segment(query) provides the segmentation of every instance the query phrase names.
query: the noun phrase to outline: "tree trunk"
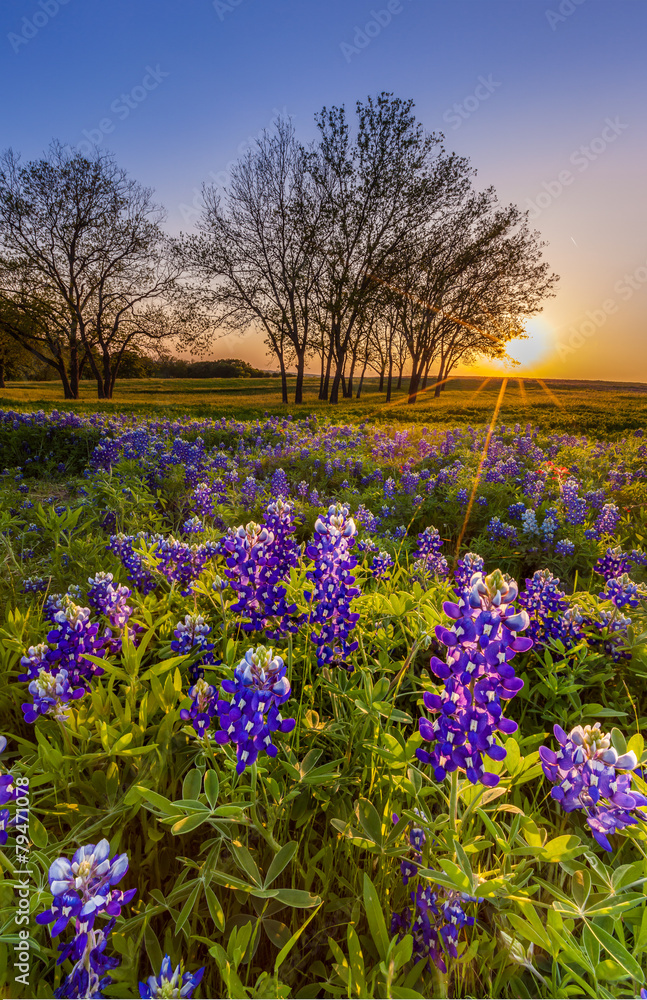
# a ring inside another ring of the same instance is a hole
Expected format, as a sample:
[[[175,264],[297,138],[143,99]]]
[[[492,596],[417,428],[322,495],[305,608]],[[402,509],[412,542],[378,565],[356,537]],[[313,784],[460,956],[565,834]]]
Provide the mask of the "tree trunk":
[[[418,368],[418,360],[412,357],[412,369],[408,392],[408,404],[415,404],[420,380],[420,372]]]
[[[356,367],[357,352],[356,349],[353,353],[351,363],[347,386],[347,391],[343,394],[347,398],[352,398],[353,394],[353,383],[355,367]]]
[[[360,399],[365,375],[367,369],[368,361],[369,360],[365,360],[361,373],[357,392],[356,399]]]
[[[380,371],[379,390],[379,392],[382,392],[384,388],[385,369],[385,365],[383,365]]]
[[[281,377],[282,399],[282,403],[288,405],[288,400],[287,375],[285,367],[284,362],[282,354],[279,358]]]
[[[389,403],[391,400],[392,387],[393,375],[393,361],[394,360],[390,359],[388,375],[387,384],[387,390],[385,403]]]
[[[295,393],[295,404],[299,404],[303,402],[303,388],[304,378],[305,356],[305,350],[297,353],[297,369]]]
[[[329,402],[332,404],[338,404],[339,398],[339,389],[343,374],[343,368],[344,366],[343,361],[338,361],[337,366],[330,393]]]
[[[79,384],[80,378],[80,370],[78,354],[78,345],[75,337],[72,341],[70,351],[70,389],[72,394],[72,398],[79,399],[80,393],[80,388]]]
[[[322,391],[320,395],[320,400],[328,401],[330,377],[332,361],[332,350],[330,350],[328,354],[324,382]]]
[[[4,360],[0,359],[0,388],[6,388],[5,377],[5,364]]]
[[[341,373],[342,393],[342,398],[348,398],[347,380],[346,379],[344,369]]]
[[[441,358],[440,366],[434,391],[434,398],[439,398],[442,387],[442,384],[444,376],[444,360],[445,359]]]
[[[399,367],[399,371],[397,385],[396,389],[400,390],[402,388],[402,384],[404,368],[404,362]]]
[[[424,374],[422,382],[422,389],[426,389],[428,384],[428,379],[431,362],[431,359],[429,359],[425,367]]]
[[[325,376],[325,352],[322,346],[321,363],[320,378],[319,395],[318,397],[320,400],[324,398],[323,395]]]

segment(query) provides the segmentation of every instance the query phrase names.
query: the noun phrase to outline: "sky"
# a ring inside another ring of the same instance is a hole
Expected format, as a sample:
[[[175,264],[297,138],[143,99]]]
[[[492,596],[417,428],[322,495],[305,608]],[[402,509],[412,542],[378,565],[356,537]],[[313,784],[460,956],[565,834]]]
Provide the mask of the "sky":
[[[494,185],[500,200],[524,207],[545,242],[544,256],[560,277],[556,296],[546,301],[542,314],[528,321],[528,339],[511,345],[510,352],[519,362],[515,375],[647,381],[647,196],[645,188],[647,3],[637,0],[133,0],[5,0],[0,4],[0,148],[12,147],[28,159],[39,157],[52,138],[82,149],[95,142],[110,150],[137,180],[153,188],[166,209],[168,232],[192,231],[199,212],[202,183],[225,184],[231,165],[279,114],[290,115],[303,142],[316,138],[313,115],[324,105],[353,103],[385,90],[415,101],[417,115],[428,131],[444,132],[446,147],[470,158],[479,188]],[[213,356],[236,356],[267,367],[262,339],[253,332],[217,341]],[[505,369],[476,364],[473,374]]]

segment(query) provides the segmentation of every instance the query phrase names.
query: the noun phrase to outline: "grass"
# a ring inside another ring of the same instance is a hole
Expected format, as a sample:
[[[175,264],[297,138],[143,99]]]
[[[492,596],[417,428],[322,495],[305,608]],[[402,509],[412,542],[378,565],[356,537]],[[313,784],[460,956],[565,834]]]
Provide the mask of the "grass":
[[[113,401],[97,401],[94,381],[81,382],[81,398],[77,401],[63,400],[60,385],[54,382],[13,382],[0,392],[0,407],[7,409],[62,409],[80,412],[110,411],[157,415],[232,416],[248,419],[270,412],[303,416],[314,412],[334,420],[442,424],[454,425],[463,421],[479,423],[489,420],[505,383],[500,412],[500,422],[511,424],[531,422],[539,428],[601,436],[643,426],[647,421],[647,384],[592,381],[459,377],[451,380],[439,399],[434,399],[432,390],[421,393],[415,405],[408,405],[405,392],[395,392],[391,403],[387,404],[375,378],[366,380],[361,400],[341,400],[337,407],[318,400],[318,378],[306,379],[305,402],[297,407],[292,401],[286,406],[280,402],[279,379],[157,379],[125,380],[118,384]],[[293,397],[295,379],[289,379],[289,392]]]

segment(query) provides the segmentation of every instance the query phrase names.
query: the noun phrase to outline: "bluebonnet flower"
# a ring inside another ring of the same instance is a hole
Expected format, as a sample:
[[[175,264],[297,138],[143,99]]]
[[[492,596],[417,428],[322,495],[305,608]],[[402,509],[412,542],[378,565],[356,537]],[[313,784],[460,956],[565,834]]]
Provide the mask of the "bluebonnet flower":
[[[155,976],[150,976],[146,982],[139,982],[139,989],[140,997],[144,1000],[156,1000],[156,998],[181,998],[187,1000],[193,996],[194,991],[201,981],[204,971],[204,966],[192,973],[185,971],[181,962],[174,970],[169,955],[164,955],[159,974]]]
[[[526,578],[526,590],[519,595],[518,602],[527,612],[529,617],[528,634],[537,645],[545,645],[549,639],[559,640],[566,646],[574,644],[583,635],[576,619],[567,614],[569,605],[564,591],[559,588],[560,580],[547,570],[537,570],[530,579]]]
[[[488,499],[484,496],[480,496],[476,498],[476,503],[481,506],[487,506],[488,504]]]
[[[517,532],[515,527],[504,522],[497,516],[490,519],[487,528],[488,537],[493,541],[502,540],[516,541],[517,536]]]
[[[132,642],[136,645],[143,630],[143,626],[130,622],[133,610],[128,603],[132,593],[128,587],[113,584],[113,574],[101,571],[93,577],[89,577],[88,600],[93,608],[108,618],[110,625],[104,632],[108,650],[114,654],[118,654],[122,647],[122,637],[127,624],[129,627],[129,635]]]
[[[307,481],[303,480],[298,484],[297,490],[297,494],[300,498],[305,500],[308,494],[309,489],[309,485]]]
[[[393,568],[394,564],[394,560],[388,552],[382,550],[374,556],[371,565],[371,571],[375,579],[381,579],[385,581],[390,579],[390,575],[389,570]]]
[[[524,502],[516,502],[508,507],[507,513],[510,518],[514,520],[519,520],[524,513],[526,509]]]
[[[60,668],[53,672],[41,668],[36,678],[30,681],[28,689],[33,698],[33,703],[24,703],[21,705],[26,723],[34,723],[42,714],[50,714],[59,721],[65,721],[69,714],[69,702],[83,697],[87,692],[85,686],[73,687],[66,668]]]
[[[220,545],[226,561],[225,574],[239,599],[231,606],[231,611],[243,613],[248,620],[241,623],[246,631],[264,631],[270,637],[297,630],[299,621],[295,605],[286,602],[286,583],[291,568],[298,560],[298,550],[291,536],[294,531],[292,504],[280,500],[268,507],[268,524],[260,525],[253,522],[229,531]]]
[[[358,641],[349,641],[350,635],[359,618],[359,614],[350,610],[352,600],[360,594],[359,588],[354,586],[355,577],[352,573],[358,562],[351,552],[357,530],[347,505],[330,505],[326,516],[317,518],[313,540],[306,548],[306,553],[315,565],[305,573],[307,578],[313,585],[313,590],[304,592],[304,597],[310,605],[309,623],[315,627],[311,633],[311,640],[316,646],[317,664],[322,667],[334,661],[346,669],[354,669],[348,663],[348,656],[358,648]]]
[[[607,503],[603,507],[592,528],[585,531],[585,537],[588,539],[595,539],[614,534],[621,515],[618,507],[613,503]]]
[[[511,699],[523,686],[510,663],[517,652],[528,651],[533,640],[516,635],[528,626],[528,614],[513,607],[517,596],[517,584],[497,570],[486,578],[479,572],[471,578],[469,596],[459,596],[458,603],[446,602],[442,608],[454,623],[452,629],[436,626],[436,638],[448,648],[445,663],[435,656],[430,660],[431,671],[445,683],[441,695],[425,692],[423,699],[426,709],[438,716],[433,723],[424,716],[418,721],[422,739],[432,744],[432,749],[416,749],[416,755],[423,763],[433,765],[435,780],[442,781],[446,774],[461,769],[471,783],[480,782],[491,787],[499,783],[499,776],[485,770],[483,754],[497,761],[505,758],[507,752],[496,740],[496,731],[509,735],[518,728],[516,723],[504,717],[501,702]]]
[[[533,508],[528,507],[524,512],[521,518],[522,527],[522,531],[527,534],[537,534],[538,528],[536,514]]]
[[[629,571],[633,562],[641,566],[643,563],[641,558],[644,554],[635,549],[632,553],[624,552],[620,546],[608,547],[605,554],[598,559],[594,566],[594,570],[602,576],[606,580],[614,579]]]
[[[72,920],[75,934],[72,940],[59,946],[59,965],[68,958],[74,961],[74,967],[55,994],[56,997],[101,997],[103,987],[110,984],[111,978],[103,974],[118,964],[118,960],[104,955],[109,935],[121,910],[135,896],[135,889],[125,891],[114,888],[128,870],[128,859],[126,853],[110,857],[110,843],[105,839],[96,844],[90,844],[78,849],[71,860],[61,857],[55,860],[50,867],[48,877],[53,900],[50,909],[36,916],[37,924],[53,924],[51,935],[56,938]],[[107,916],[110,920],[101,928],[94,926],[97,916]]]
[[[0,773],[0,807],[3,807],[15,801],[21,793],[16,786],[14,775],[7,773]],[[4,846],[8,838],[7,830],[16,824],[16,819],[11,817],[9,809],[5,808],[0,808],[0,846]],[[8,742],[4,736],[0,736],[0,754],[4,753]],[[24,792],[24,784],[21,791]]]
[[[171,643],[171,648],[176,655],[191,655],[194,659],[190,666],[190,675],[193,682],[204,675],[204,666],[215,664],[215,659],[212,651],[216,645],[208,641],[207,637],[212,631],[201,615],[193,614],[187,614],[184,620],[177,623],[174,632],[174,638]]]
[[[205,681],[204,677],[200,676],[195,681],[193,685],[188,692],[188,696],[193,700],[190,709],[184,709],[180,710],[180,716],[183,721],[190,721],[198,736],[202,737],[209,727],[212,719],[216,714],[218,701],[216,689]]]
[[[278,498],[287,499],[290,494],[290,488],[286,473],[282,468],[278,468],[272,475],[269,486],[270,491],[273,497]]]
[[[46,590],[50,579],[47,577],[32,576],[24,579],[22,585],[22,589],[24,593],[37,593]]]
[[[410,822],[407,830],[407,834],[410,848],[408,856],[401,860],[400,867],[403,885],[406,886],[411,878],[417,875],[422,862],[422,849],[426,841],[426,837],[423,827],[414,822]],[[419,810],[414,808],[413,812],[422,819],[425,818]],[[399,820],[398,815],[394,813],[391,817],[395,825]]]
[[[577,480],[570,478],[563,483],[561,488],[562,498],[565,509],[565,518],[567,524],[576,525],[584,524],[587,512],[587,500],[579,496],[579,491],[580,485]]]
[[[409,895],[413,905],[412,910],[406,907],[401,914],[393,913],[391,921],[391,933],[402,937],[407,934],[411,934],[413,938],[413,954],[416,959],[429,959],[443,972],[447,972],[446,957],[450,956],[455,959],[458,955],[457,946],[461,930],[474,925],[475,920],[473,916],[468,916],[463,908],[466,902],[475,900],[465,894],[444,889],[432,890],[431,885],[419,886]]]
[[[180,593],[185,597],[190,591],[192,582],[200,576],[206,563],[217,555],[220,550],[219,544],[208,541],[198,544],[188,545],[172,537],[159,534],[150,534],[140,531],[134,536],[119,534],[111,537],[108,547],[120,557],[129,577],[143,594],[149,594],[156,587],[155,578],[145,566],[143,552],[134,550],[134,542],[139,541],[149,546],[149,554],[154,564],[155,572],[172,584],[179,583]]]
[[[182,531],[186,534],[198,534],[205,531],[204,524],[198,516],[194,515],[186,520],[182,525]]]
[[[253,507],[256,501],[260,491],[260,486],[255,477],[253,476],[248,476],[245,480],[241,488],[241,498],[244,504],[248,507]]]
[[[592,726],[576,726],[568,735],[557,724],[553,730],[560,749],[556,752],[543,745],[539,750],[544,773],[554,785],[551,795],[567,813],[576,810],[583,811],[594,838],[606,851],[613,851],[608,837],[616,832],[647,818],[641,808],[647,806],[647,798],[631,789],[631,773],[618,774],[618,770],[631,772],[637,768],[636,756],[631,752],[619,755],[612,745],[610,737],[602,732],[600,722]]]
[[[286,674],[286,668],[281,657],[273,655],[272,649],[260,646],[255,649],[249,649],[237,667],[232,680],[226,679],[221,683],[221,697],[217,702],[220,730],[215,732],[215,740],[221,744],[232,743],[236,746],[237,773],[241,773],[255,762],[260,752],[265,752],[272,757],[276,756],[277,750],[272,738],[273,732],[290,733],[296,725],[295,719],[283,719],[278,708],[290,698],[291,687]],[[233,696],[228,701],[227,695]]]
[[[446,558],[441,553],[443,541],[437,529],[433,526],[428,526],[418,536],[413,556],[416,561],[413,567],[414,572],[421,575],[444,577],[448,574],[449,570]]]
[[[559,523],[554,517],[546,516],[540,528],[540,533],[542,540],[546,543],[551,544],[559,528]]]
[[[575,543],[568,539],[563,539],[556,542],[555,549],[556,554],[564,556],[569,556],[573,554],[575,550]]]
[[[456,590],[459,594],[467,588],[474,574],[481,573],[484,569],[484,561],[482,556],[472,552],[467,552],[462,557],[457,560],[456,568],[454,571],[454,576],[456,583]]]
[[[609,600],[619,609],[626,607],[635,608],[639,606],[641,601],[647,600],[647,587],[643,584],[632,581],[626,572],[613,579],[607,579],[604,591],[600,593],[600,599]]]

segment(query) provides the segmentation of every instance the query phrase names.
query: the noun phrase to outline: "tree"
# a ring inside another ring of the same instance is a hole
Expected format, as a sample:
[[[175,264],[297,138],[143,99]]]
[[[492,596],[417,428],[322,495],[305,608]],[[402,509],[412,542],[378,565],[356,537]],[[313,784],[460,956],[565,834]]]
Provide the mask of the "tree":
[[[326,312],[330,339],[329,354],[335,359],[336,369],[330,391],[330,401],[336,404],[348,352],[352,346],[355,327],[377,293],[374,276],[393,271],[393,263],[403,245],[424,230],[431,206],[436,207],[447,167],[439,136],[426,134],[412,112],[413,103],[383,92],[377,98],[357,103],[357,129],[352,139],[344,107],[325,108],[315,117],[320,134],[318,145],[310,154],[310,170],[321,195],[325,220],[318,249],[323,261],[318,288]]]
[[[253,324],[263,330],[269,350],[279,361],[283,388],[283,401],[287,402],[286,370],[290,359],[294,360],[297,372],[295,402],[302,403],[305,359],[311,336],[313,295],[318,284],[321,261],[315,250],[321,224],[322,209],[317,190],[308,172],[306,152],[296,139],[291,122],[279,118],[272,133],[265,131],[252,148],[232,169],[230,185],[222,198],[212,185],[203,189],[204,209],[198,225],[200,235],[183,237],[177,251],[190,272],[205,281],[220,312],[220,323],[231,328],[245,328]]]
[[[6,326],[6,331],[43,360],[46,356],[41,348],[46,346],[59,373],[67,398],[78,398],[80,369],[87,362],[96,380],[99,398],[111,398],[123,353],[137,342],[163,339],[179,332],[164,316],[168,307],[181,314],[178,264],[170,262],[162,228],[163,210],[153,202],[152,191],[131,179],[109,153],[97,149],[88,158],[53,141],[45,158],[21,165],[19,157],[10,149],[0,159],[0,294],[7,308],[20,314],[25,322]]]

